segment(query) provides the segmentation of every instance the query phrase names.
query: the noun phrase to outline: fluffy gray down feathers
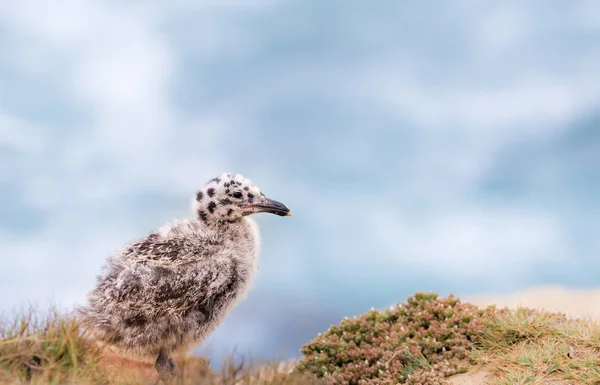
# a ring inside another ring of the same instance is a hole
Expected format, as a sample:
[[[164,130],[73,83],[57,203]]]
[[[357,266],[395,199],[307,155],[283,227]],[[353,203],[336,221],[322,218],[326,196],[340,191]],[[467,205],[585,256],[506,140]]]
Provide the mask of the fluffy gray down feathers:
[[[141,358],[155,358],[161,350],[171,352],[189,348],[202,342],[219,324],[230,308],[246,294],[257,265],[259,240],[256,226],[250,218],[245,218],[218,228],[208,227],[200,219],[192,218],[174,222],[131,244],[109,258],[85,306],[78,309],[84,326],[95,338],[120,348],[127,354]]]

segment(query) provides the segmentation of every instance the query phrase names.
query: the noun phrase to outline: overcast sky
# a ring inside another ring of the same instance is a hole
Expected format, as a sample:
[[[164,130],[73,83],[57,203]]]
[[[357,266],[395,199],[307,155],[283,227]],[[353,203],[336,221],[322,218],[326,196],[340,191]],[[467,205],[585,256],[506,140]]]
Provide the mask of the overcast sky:
[[[290,206],[293,217],[258,216],[263,245],[259,274],[248,297],[197,352],[218,356],[234,349],[267,358],[297,356],[300,345],[343,318],[402,300],[419,290],[459,294],[511,291],[545,282],[587,287],[600,284],[600,2],[596,1],[445,1],[421,2],[328,0],[266,1],[190,1],[0,0],[0,311],[9,311],[32,301],[45,306],[50,300],[66,309],[83,301],[107,255],[173,218],[190,215],[190,199],[203,183],[225,171],[240,172],[254,181],[268,195]]]

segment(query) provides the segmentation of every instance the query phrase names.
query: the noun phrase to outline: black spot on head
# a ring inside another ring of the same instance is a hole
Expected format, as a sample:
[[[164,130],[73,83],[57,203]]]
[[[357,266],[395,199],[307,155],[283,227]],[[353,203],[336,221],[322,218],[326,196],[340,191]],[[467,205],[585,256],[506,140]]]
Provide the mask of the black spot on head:
[[[226,189],[225,192],[227,194],[231,193],[230,192],[230,189]]]
[[[228,182],[226,183],[224,183],[224,187],[228,188],[228,186],[229,188],[231,184]]]
[[[245,191],[249,191],[249,187],[247,186],[245,186],[244,189]]]
[[[233,212],[233,209],[229,209],[227,213],[228,217],[229,215],[230,217]]]
[[[248,193],[248,197],[249,199],[253,199],[254,197],[255,196],[251,193]]]
[[[203,192],[201,191],[197,193],[196,199],[197,201],[201,201],[203,197]]]
[[[217,205],[214,201],[211,201],[208,205],[207,207],[209,211],[211,214],[214,213],[215,209],[216,209]]]
[[[209,197],[213,197],[215,192],[214,188],[209,188],[207,191],[207,193]]]
[[[203,211],[201,209],[198,213],[200,219],[205,222],[208,220],[207,214]]]
[[[229,205],[233,203],[230,199],[226,198],[224,200],[223,198],[220,202],[221,205]]]
[[[218,177],[211,179],[211,181],[209,182],[214,182],[218,184],[222,181],[221,180],[219,177]]]

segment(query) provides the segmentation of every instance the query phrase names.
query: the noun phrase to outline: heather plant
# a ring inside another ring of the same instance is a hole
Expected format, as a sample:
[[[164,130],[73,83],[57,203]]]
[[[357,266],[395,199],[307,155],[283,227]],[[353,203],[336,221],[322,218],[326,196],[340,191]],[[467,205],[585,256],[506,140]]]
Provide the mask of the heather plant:
[[[332,326],[302,348],[303,358],[296,367],[296,371],[308,371],[326,380],[327,384],[371,385],[404,383],[409,384],[440,384],[445,377],[468,370],[470,352],[474,348],[473,337],[483,329],[482,317],[486,311],[469,304],[462,303],[456,297],[438,298],[437,294],[420,292],[408,298],[405,304],[399,303],[393,307],[384,311],[372,310],[358,317],[346,318],[337,326]]]

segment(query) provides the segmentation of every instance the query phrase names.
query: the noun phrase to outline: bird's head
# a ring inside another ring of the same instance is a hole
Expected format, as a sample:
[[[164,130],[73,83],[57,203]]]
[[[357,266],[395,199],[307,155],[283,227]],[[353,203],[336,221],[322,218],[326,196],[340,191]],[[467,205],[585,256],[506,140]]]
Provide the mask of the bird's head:
[[[239,174],[231,173],[225,173],[211,180],[197,193],[193,202],[194,211],[201,220],[205,222],[229,222],[239,220],[245,216],[260,213],[269,213],[281,216],[291,216],[290,209],[283,204],[277,201],[268,198],[248,179]]]

